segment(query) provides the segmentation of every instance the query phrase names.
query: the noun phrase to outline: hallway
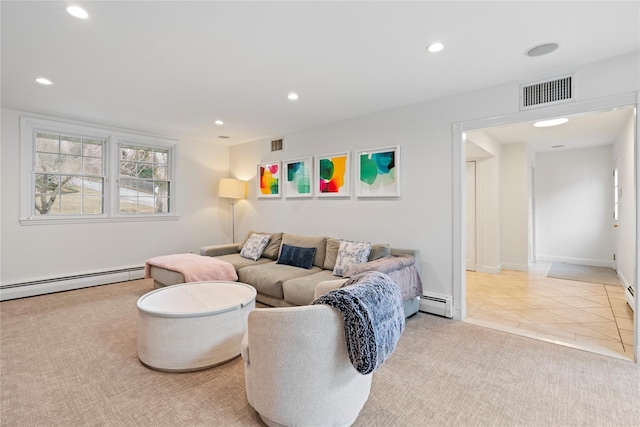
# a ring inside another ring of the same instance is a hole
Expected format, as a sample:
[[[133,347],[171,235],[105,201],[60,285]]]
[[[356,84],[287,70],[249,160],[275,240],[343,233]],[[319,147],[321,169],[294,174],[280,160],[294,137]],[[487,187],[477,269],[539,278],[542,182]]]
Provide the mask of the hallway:
[[[622,286],[607,285],[550,278],[546,277],[552,263],[537,263],[531,272],[504,270],[498,275],[467,271],[467,317],[465,321],[479,325],[614,357],[633,360],[633,312],[626,302]]]

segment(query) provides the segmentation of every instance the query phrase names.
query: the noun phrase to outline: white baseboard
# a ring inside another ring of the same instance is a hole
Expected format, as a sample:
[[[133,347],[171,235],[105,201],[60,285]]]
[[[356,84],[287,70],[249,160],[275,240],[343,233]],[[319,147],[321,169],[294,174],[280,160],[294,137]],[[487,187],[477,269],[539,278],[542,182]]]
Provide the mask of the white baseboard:
[[[0,285],[0,301],[8,300],[51,293],[107,284],[139,279],[144,278],[144,266],[133,266],[115,270],[97,271],[61,277],[51,277],[23,282],[7,283]]]
[[[520,271],[525,271],[525,272],[529,271],[529,266],[526,264],[521,264],[503,263],[502,265],[503,269],[507,270]]]
[[[548,255],[536,255],[536,261],[557,262],[567,263],[572,264],[592,266],[599,267],[606,267],[613,268],[613,260],[591,259],[582,258],[564,257]]]
[[[631,285],[631,283],[624,275],[624,274],[619,271],[617,271],[617,275],[623,287],[623,288],[627,289],[626,288]]]
[[[501,263],[500,265],[494,266],[476,266],[476,270],[474,271],[481,273],[495,274],[499,274],[502,271],[503,267]]]

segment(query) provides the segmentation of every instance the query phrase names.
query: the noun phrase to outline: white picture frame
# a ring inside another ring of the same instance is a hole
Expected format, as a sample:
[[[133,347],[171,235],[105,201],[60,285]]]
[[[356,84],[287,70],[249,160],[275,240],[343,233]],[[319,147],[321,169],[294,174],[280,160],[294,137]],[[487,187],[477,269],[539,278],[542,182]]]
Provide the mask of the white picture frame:
[[[282,186],[285,198],[309,198],[314,196],[313,165],[312,156],[307,157],[298,158],[283,161],[282,174]]]
[[[355,159],[355,193],[357,198],[392,198],[401,196],[401,166],[400,145],[375,148],[355,151],[354,155]]]
[[[316,197],[347,197],[351,196],[351,157],[350,152],[340,152],[315,156],[315,161],[314,190]]]

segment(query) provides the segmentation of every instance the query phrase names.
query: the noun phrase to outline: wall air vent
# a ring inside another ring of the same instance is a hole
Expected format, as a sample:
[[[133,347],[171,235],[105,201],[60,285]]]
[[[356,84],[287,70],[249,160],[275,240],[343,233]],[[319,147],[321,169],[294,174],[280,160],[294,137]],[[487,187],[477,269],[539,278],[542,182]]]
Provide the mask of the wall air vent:
[[[272,152],[277,151],[281,151],[283,148],[283,140],[281,139],[277,139],[279,140],[272,140],[271,143],[271,150]]]
[[[575,76],[572,74],[551,80],[539,81],[520,85],[520,109],[523,110],[573,101],[575,98]]]

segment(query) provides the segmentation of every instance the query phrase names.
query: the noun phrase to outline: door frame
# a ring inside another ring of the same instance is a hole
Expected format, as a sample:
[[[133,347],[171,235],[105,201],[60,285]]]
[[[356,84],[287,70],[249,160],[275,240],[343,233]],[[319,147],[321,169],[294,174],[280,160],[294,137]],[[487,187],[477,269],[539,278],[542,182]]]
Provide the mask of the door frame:
[[[617,167],[618,158],[617,157],[612,160],[613,182],[613,188],[614,192],[613,203],[614,204],[613,209],[614,212],[613,217],[613,268],[616,273],[618,273],[618,259],[617,255],[618,251],[618,236],[617,232],[618,222],[618,218],[615,211],[617,202],[618,194],[618,185],[614,182],[619,179],[618,174],[618,165]]]
[[[640,153],[638,149],[638,134],[640,130],[640,116],[637,112],[637,108],[640,103],[640,91],[621,95],[585,101],[569,103],[523,111],[503,116],[453,123],[453,166],[453,240],[452,244],[453,252],[452,260],[453,296],[454,304],[453,311],[454,319],[461,320],[466,317],[466,291],[465,268],[466,251],[465,234],[465,222],[466,196],[465,191],[466,151],[463,134],[468,131],[529,121],[536,121],[561,116],[593,112],[626,106],[634,106],[636,110],[636,116],[634,144],[634,157],[636,204],[636,265],[634,283],[638,284],[638,267],[640,259],[640,247],[638,223],[638,217],[640,213],[640,174],[637,169],[640,164]],[[639,342],[639,317],[638,312],[640,298],[635,297],[634,328],[635,342]],[[635,360],[638,361],[639,346],[635,346]]]

